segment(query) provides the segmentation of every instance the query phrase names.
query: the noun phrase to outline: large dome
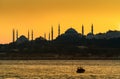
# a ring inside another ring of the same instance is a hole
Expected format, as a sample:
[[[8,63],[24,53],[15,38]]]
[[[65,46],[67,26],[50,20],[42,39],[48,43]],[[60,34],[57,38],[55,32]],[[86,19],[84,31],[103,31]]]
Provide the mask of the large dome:
[[[20,43],[18,44],[30,41],[23,35],[21,36],[17,39],[16,43]]]
[[[66,44],[70,44],[74,45],[72,44],[78,45],[80,42],[81,37],[82,39],[82,35],[78,33],[75,29],[71,28],[70,28],[66,30],[64,34],[62,34],[58,37],[57,37],[55,41],[57,41],[55,42],[62,44],[60,43]]]
[[[69,30],[66,30],[65,34],[78,34],[78,33],[75,29],[71,28],[67,29]]]

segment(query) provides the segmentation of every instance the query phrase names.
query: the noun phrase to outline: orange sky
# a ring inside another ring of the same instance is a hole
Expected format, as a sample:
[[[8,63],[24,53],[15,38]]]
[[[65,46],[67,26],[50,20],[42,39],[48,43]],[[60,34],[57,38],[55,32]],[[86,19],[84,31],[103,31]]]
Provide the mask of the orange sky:
[[[34,31],[34,38],[41,36],[43,36],[45,32],[46,33],[48,38],[48,34],[50,31],[51,26],[53,25],[54,29],[54,39],[57,35],[57,29],[59,23],[61,26],[61,32],[64,33],[67,28],[72,27],[74,28],[79,32],[81,33],[81,28],[82,24],[84,25],[85,29],[85,34],[89,33],[90,32],[90,28],[92,23],[94,24],[94,32],[96,33],[101,32],[105,32],[110,29],[113,30],[120,30],[120,0],[0,0],[0,43],[8,43],[12,41],[12,29],[18,29],[19,33],[19,35],[22,35],[23,34],[27,36],[27,31],[33,29]]]

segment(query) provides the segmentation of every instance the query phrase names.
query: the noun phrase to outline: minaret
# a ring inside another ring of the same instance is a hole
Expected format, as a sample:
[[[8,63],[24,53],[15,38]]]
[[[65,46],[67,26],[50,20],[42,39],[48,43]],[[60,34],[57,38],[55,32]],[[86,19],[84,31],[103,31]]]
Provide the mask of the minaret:
[[[53,25],[51,28],[51,39],[53,42]]]
[[[13,28],[13,42],[15,42],[15,30]]]
[[[48,36],[49,36],[48,38],[50,42],[50,34],[50,32]]]
[[[60,36],[60,23],[58,26],[58,36]]]
[[[33,42],[33,31],[32,29],[31,35],[31,39]]]
[[[30,36],[29,31],[28,29],[28,40],[30,40]]]
[[[82,24],[82,36],[84,36],[84,26]]]
[[[94,34],[93,31],[94,33],[93,25],[92,23],[91,29],[91,33]]]
[[[18,29],[16,32],[16,41],[18,38]]]
[[[46,39],[46,33],[44,33],[44,39]]]

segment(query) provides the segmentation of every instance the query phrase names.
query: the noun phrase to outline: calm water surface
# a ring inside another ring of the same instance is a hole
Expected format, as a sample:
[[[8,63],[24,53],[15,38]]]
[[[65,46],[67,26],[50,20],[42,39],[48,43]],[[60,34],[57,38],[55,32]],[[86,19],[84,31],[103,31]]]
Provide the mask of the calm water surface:
[[[0,60],[0,79],[120,79],[120,60]],[[85,73],[79,74],[81,73],[76,73],[77,66],[78,67],[82,67],[86,70]]]

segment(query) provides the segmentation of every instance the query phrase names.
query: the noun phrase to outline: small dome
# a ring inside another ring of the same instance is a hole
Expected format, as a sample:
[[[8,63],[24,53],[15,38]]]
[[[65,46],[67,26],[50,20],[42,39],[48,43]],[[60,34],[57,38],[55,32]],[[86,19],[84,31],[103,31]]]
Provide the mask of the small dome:
[[[87,36],[94,36],[94,34],[90,33],[88,33]]]
[[[40,37],[35,39],[35,40],[39,40],[41,41],[44,40],[42,41],[46,40],[46,39],[40,36]]]
[[[88,33],[86,38],[89,39],[93,39],[94,38],[94,34],[90,33]]]
[[[66,30],[65,34],[78,34],[78,33],[75,29],[71,28],[67,29],[69,30]]]

